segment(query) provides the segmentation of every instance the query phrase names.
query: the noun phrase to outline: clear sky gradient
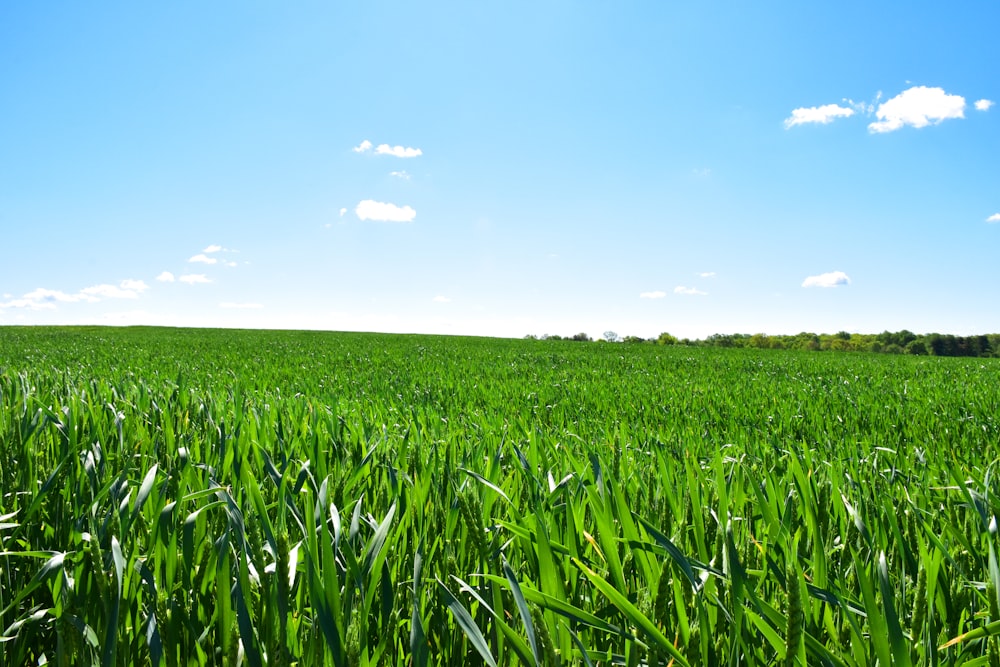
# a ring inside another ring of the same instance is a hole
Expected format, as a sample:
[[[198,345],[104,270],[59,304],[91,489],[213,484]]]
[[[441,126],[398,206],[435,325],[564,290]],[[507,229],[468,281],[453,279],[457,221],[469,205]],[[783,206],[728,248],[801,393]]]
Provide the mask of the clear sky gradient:
[[[0,13],[0,324],[139,324],[383,331],[510,336],[616,332],[621,335],[703,337],[713,334],[907,330],[963,334],[1000,330],[1000,102],[999,5],[991,0],[956,3],[648,2],[182,2],[6,2]]]

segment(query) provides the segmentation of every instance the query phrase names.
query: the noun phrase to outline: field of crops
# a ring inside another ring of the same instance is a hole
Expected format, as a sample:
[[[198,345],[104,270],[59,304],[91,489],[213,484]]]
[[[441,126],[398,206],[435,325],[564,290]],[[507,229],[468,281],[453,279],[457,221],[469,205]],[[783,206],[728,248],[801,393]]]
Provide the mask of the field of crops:
[[[617,344],[326,333],[80,328],[0,328],[0,667],[15,665],[610,665],[1000,665],[999,512],[1000,360],[689,348]]]

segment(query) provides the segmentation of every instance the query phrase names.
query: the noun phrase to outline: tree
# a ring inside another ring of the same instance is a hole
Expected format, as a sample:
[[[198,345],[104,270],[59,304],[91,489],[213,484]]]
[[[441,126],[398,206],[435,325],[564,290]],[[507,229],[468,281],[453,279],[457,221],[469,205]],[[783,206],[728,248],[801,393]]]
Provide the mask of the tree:
[[[659,345],[674,345],[678,343],[677,338],[666,332],[662,332],[659,336],[655,342]]]
[[[590,342],[593,340],[585,333],[581,332],[572,336],[570,340],[582,342]]]
[[[610,330],[603,333],[603,339],[608,342],[619,342],[622,340],[617,333]]]

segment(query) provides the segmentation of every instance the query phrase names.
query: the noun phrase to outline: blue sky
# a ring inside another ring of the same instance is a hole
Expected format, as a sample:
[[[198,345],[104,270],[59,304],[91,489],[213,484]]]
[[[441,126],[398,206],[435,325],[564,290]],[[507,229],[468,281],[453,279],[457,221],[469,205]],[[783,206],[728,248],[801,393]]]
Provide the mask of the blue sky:
[[[1000,9],[995,2],[932,3],[566,2],[219,2],[4,3],[0,16],[0,324],[114,324],[331,329],[511,336],[615,332],[623,335],[704,337],[714,333],[876,332],[903,329],[963,334],[1000,332],[1000,117],[996,38]]]

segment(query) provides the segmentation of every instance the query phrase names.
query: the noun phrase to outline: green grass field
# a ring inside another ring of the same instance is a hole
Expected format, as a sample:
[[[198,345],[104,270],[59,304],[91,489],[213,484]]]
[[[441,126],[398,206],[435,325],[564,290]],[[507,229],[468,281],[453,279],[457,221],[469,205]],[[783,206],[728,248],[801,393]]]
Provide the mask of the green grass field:
[[[362,334],[105,328],[0,328],[0,665],[518,665],[1000,665],[1000,568],[998,564],[1000,360]]]

